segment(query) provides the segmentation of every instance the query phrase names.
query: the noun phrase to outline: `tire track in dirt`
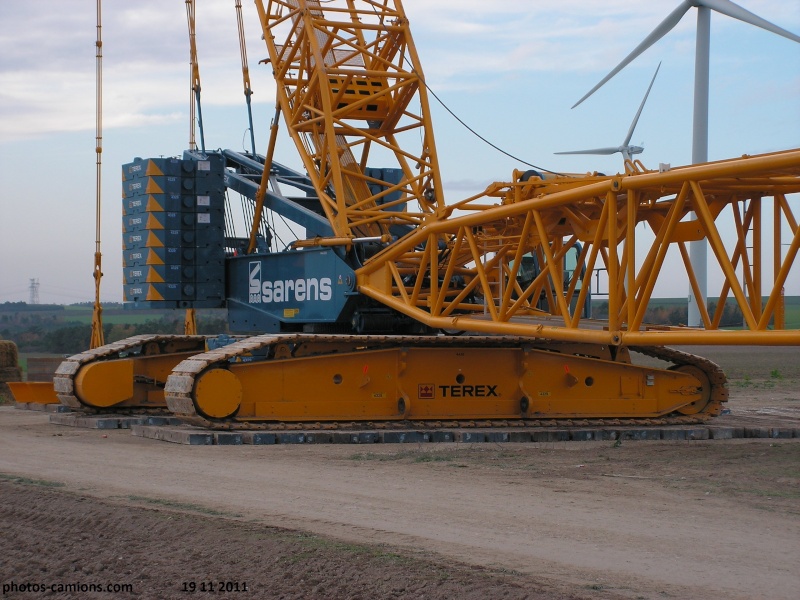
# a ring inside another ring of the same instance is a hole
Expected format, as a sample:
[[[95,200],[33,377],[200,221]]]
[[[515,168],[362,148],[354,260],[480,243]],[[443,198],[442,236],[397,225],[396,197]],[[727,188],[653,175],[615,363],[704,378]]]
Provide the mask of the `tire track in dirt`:
[[[124,584],[132,586],[132,592],[90,594],[94,597],[186,599],[193,596],[182,590],[184,584],[219,586],[222,581],[239,586],[240,592],[227,594],[213,593],[214,598],[410,598],[483,600],[487,598],[543,600],[595,598],[599,596],[575,595],[566,588],[519,575],[450,563],[389,549],[345,544],[330,539],[233,520],[115,504],[62,491],[0,480],[0,521],[3,533],[0,543],[0,555],[14,559],[0,562],[0,585],[95,585]],[[45,597],[86,598],[86,593],[46,592]],[[9,592],[6,597],[32,597],[28,594]]]

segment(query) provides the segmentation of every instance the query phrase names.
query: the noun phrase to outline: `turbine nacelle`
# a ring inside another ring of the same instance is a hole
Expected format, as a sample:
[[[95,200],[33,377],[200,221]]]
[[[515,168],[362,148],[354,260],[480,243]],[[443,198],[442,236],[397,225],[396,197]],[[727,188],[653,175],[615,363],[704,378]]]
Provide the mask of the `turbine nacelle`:
[[[630,160],[632,156],[643,152],[644,148],[641,146],[630,145],[630,141],[649,95],[661,65],[661,63],[659,63],[642,101],[629,129],[625,139],[621,146],[600,148],[585,150],[558,152],[554,154],[580,154],[609,155],[619,153],[623,155],[624,160]]]
[[[640,154],[643,152],[644,148],[643,146],[629,146],[626,152],[630,155]]]

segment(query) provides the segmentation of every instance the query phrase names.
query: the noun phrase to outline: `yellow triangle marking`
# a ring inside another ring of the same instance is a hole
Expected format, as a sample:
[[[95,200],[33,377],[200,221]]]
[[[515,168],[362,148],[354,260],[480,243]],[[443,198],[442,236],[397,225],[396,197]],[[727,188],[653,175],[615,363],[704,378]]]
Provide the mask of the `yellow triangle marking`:
[[[157,237],[155,233],[149,231],[147,240],[146,247],[164,247],[164,243]]]
[[[152,266],[148,270],[147,282],[151,282],[160,283],[164,283],[164,280]]]
[[[146,225],[146,229],[151,230],[163,230],[164,226],[158,219],[155,215],[151,213],[148,217]]]
[[[163,194],[164,192],[158,184],[151,178],[149,178],[147,183],[145,192],[149,194]]]
[[[148,250],[148,256],[146,262],[147,265],[164,265],[164,262],[158,255],[154,250]]]
[[[159,300],[164,300],[163,296],[158,293],[155,289],[151,284],[148,288],[148,292],[146,296],[146,300],[150,301]]]
[[[146,209],[149,212],[163,212],[164,210],[163,206],[159,203],[157,199],[151,194],[148,198]]]
[[[145,174],[148,176],[162,176],[164,175],[160,168],[156,165],[152,159],[148,161],[148,165]]]

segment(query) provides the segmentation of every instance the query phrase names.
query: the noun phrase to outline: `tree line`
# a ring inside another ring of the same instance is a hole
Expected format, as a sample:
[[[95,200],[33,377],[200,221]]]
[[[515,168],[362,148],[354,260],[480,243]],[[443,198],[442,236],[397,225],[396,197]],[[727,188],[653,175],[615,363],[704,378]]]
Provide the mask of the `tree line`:
[[[0,338],[7,339],[16,342],[19,352],[29,352],[63,354],[77,354],[89,348],[91,337],[91,324],[77,323],[56,324],[39,321],[31,323],[24,327],[8,327],[0,328]],[[182,316],[163,316],[158,319],[151,319],[139,324],[119,324],[105,323],[103,327],[105,342],[109,343],[133,336],[145,334],[179,334],[184,332],[184,321]],[[198,315],[198,333],[203,334],[228,333],[227,320],[220,317]]]

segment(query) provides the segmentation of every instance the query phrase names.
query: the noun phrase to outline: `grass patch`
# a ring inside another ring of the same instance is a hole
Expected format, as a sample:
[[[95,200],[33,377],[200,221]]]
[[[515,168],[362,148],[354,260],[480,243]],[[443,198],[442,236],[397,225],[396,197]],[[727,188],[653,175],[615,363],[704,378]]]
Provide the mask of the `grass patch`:
[[[65,486],[65,483],[46,480],[33,479],[25,477],[9,475],[0,473],[0,480],[18,484],[42,487],[56,488]]]
[[[399,454],[389,454],[391,455],[378,454],[371,452],[358,452],[360,453],[355,453],[349,456],[349,459],[355,461],[391,461],[398,460],[402,458]]]
[[[393,564],[408,565],[414,564],[415,558],[395,552],[389,551],[379,547],[340,541],[305,533],[291,534],[290,539],[301,543],[304,549],[284,558],[284,561],[293,563],[314,557],[317,552],[328,552],[343,553],[355,556],[371,558]]]
[[[740,379],[735,379],[729,380],[729,384],[735,387],[740,388],[767,389],[771,389],[775,388],[779,381],[783,380],[783,379],[778,370],[772,370],[770,377],[772,379],[760,380],[754,380],[750,375],[745,375]]]
[[[439,462],[450,462],[455,459],[451,456],[449,456],[443,453],[438,453],[434,454],[430,453],[426,453],[418,456],[414,458],[414,462],[418,463]]]
[[[450,462],[454,460],[456,456],[453,452],[435,452],[412,450],[407,450],[388,454],[370,452],[361,452],[350,455],[349,459],[355,461],[375,461],[384,462],[408,460],[417,463]]]
[[[629,476],[644,475],[654,480],[655,484],[678,489],[709,493],[719,497],[734,498],[760,509],[770,510],[774,508],[797,514],[800,495],[800,445],[791,441],[765,443],[756,441],[733,445],[717,444],[687,448],[677,445],[658,448],[652,460],[641,462],[633,451],[623,447],[619,452],[625,453],[613,461],[613,472]],[[714,465],[713,470],[709,471],[709,465]]]
[[[196,504],[179,502],[163,499],[146,497],[134,495],[128,495],[127,499],[131,501],[159,506],[181,511],[188,511],[211,516],[235,518],[239,518],[243,515],[213,509]]]

